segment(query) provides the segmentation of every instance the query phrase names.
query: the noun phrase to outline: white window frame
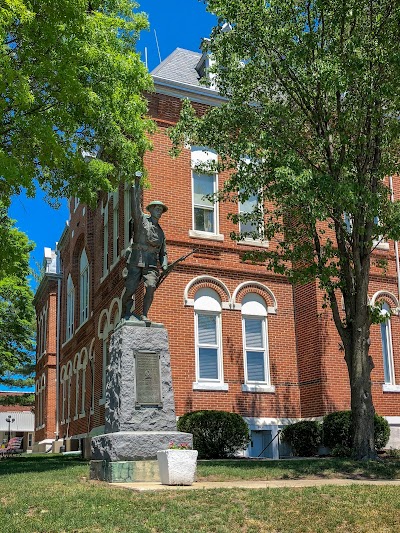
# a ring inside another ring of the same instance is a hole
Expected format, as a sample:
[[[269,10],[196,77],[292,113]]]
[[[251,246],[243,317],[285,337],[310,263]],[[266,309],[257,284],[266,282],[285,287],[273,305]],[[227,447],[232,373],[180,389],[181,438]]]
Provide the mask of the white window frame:
[[[259,236],[255,239],[250,236],[246,236],[241,239],[237,244],[263,247],[269,247],[269,242],[263,238],[263,232],[259,224],[256,230]],[[260,209],[262,206],[262,196],[259,192],[253,194],[257,199],[257,204]],[[242,210],[242,202],[238,201],[238,212],[239,214],[251,212]],[[239,219],[239,232],[242,232],[242,224]]]
[[[102,280],[108,275],[109,269],[109,203],[107,198],[106,204],[102,211],[103,213],[103,254],[102,275]]]
[[[125,183],[124,188],[124,245],[124,249],[128,248],[130,241],[130,232],[131,210],[131,201],[130,203],[131,186],[129,183]]]
[[[73,337],[74,331],[74,316],[75,294],[75,288],[72,279],[71,275],[69,273],[67,280],[67,300],[66,305],[67,309],[66,310],[66,342]]]
[[[87,256],[85,249],[83,249],[80,258],[80,325],[84,324],[88,320],[89,316],[89,286],[90,282],[89,269],[89,264]]]
[[[100,398],[99,405],[103,405],[105,403],[106,393],[106,385],[107,369],[109,361],[109,342],[108,335],[102,339],[102,357],[103,361],[102,370],[102,397]]]
[[[396,386],[394,369],[393,348],[391,328],[390,307],[385,301],[383,304],[381,313],[387,316],[387,318],[385,322],[380,323],[380,327],[381,341],[383,361],[384,381],[384,386]],[[384,349],[385,345],[383,341],[383,336],[385,336],[387,350]],[[389,375],[385,375],[386,373],[386,365],[387,367]]]
[[[224,383],[223,364],[222,333],[222,322],[221,311],[222,307],[217,294],[213,289],[199,289],[195,299],[194,327],[195,347],[195,364],[196,380],[193,384],[193,390],[228,390],[228,385]],[[200,376],[200,347],[217,349],[217,378],[205,378]],[[210,345],[200,345],[199,340],[199,316],[210,316],[215,317],[216,335],[216,344]],[[208,301],[210,305],[210,309],[206,309]]]
[[[255,293],[249,293],[244,298],[242,302],[242,332],[243,352],[244,374],[244,383],[242,386],[242,391],[247,392],[275,392],[275,387],[271,384],[270,373],[269,342],[268,335],[267,306],[263,298],[259,295]],[[248,379],[247,356],[247,351],[263,352],[264,362],[264,379],[256,381]],[[246,339],[246,320],[261,320],[263,341],[264,347],[248,347]]]
[[[119,238],[119,194],[118,190],[112,193],[113,201],[113,256],[112,267],[116,264],[119,258],[118,252]]]
[[[204,147],[194,146],[191,149],[191,166],[192,170],[191,175],[192,199],[192,228],[189,232],[189,236],[197,238],[202,238],[216,240],[223,240],[223,235],[219,235],[219,213],[218,202],[212,204],[211,206],[195,203],[194,190],[195,192],[195,175],[203,175],[212,177],[213,183],[213,193],[218,192],[218,174],[215,172],[208,172],[201,173],[196,170],[196,166],[210,162],[217,161],[218,157],[214,151]],[[212,212],[213,226],[214,226],[213,231],[208,231],[200,230],[195,228],[195,208],[201,208],[206,210]]]
[[[81,368],[80,363],[80,355],[78,352],[75,356],[74,367],[75,365],[75,411],[74,420],[78,419],[79,409],[80,387],[80,372]]]

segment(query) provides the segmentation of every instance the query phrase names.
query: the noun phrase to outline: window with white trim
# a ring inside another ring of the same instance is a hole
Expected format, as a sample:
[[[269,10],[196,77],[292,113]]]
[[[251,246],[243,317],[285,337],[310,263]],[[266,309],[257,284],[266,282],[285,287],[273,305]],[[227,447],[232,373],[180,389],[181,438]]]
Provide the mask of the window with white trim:
[[[113,193],[113,264],[117,263],[118,258],[119,244],[119,195],[118,190]]]
[[[74,364],[75,374],[75,419],[78,418],[79,409],[80,387],[80,372],[81,368],[80,363],[80,355],[78,352],[75,356]]]
[[[109,232],[109,205],[108,200],[103,210],[103,269],[102,273],[104,278],[108,274],[109,264],[109,248],[108,250],[109,240],[108,236]]]
[[[267,315],[267,307],[263,298],[259,294],[251,293],[243,297],[241,310],[242,314],[242,326],[243,342],[245,383],[254,384],[270,385],[269,359],[268,354]]]
[[[69,275],[67,279],[67,299],[66,322],[66,340],[69,340],[72,336],[74,332],[74,316],[75,294],[75,290],[74,285],[72,281],[71,275]]]
[[[128,248],[130,242],[133,224],[131,213],[131,186],[129,183],[125,183],[124,190],[124,249]]]
[[[207,173],[205,167],[210,163],[217,162],[217,155],[214,151],[199,147],[192,147],[191,154],[192,176],[193,210],[193,230],[205,233],[218,234],[218,228],[217,205],[205,196],[211,195],[217,192],[217,174],[211,171]],[[201,164],[205,172],[201,172],[196,167]]]
[[[107,337],[103,339],[102,346],[103,358],[102,379],[102,397],[100,401],[102,403],[104,403],[105,399],[106,391],[106,386],[107,368],[109,364],[109,341]]]
[[[195,339],[196,361],[196,384],[223,384],[223,378],[222,348],[221,327],[221,302],[217,292],[209,288],[202,288],[197,291],[194,301],[195,317]]]
[[[80,324],[82,324],[88,319],[89,313],[89,265],[86,252],[84,249],[81,254],[80,261]]]
[[[248,197],[247,199],[242,202],[239,202],[239,215],[253,213],[257,208],[259,204],[259,197],[256,193]],[[257,223],[253,221],[239,221],[239,231],[242,233],[252,233],[257,232],[259,238],[259,228]],[[251,236],[248,235],[244,238],[253,240]]]
[[[81,368],[82,373],[81,376],[81,404],[80,415],[84,415],[85,413],[86,397],[86,379],[87,361],[87,357],[82,361]]]
[[[391,314],[390,307],[387,302],[383,303],[381,314],[387,317],[385,321],[380,324],[381,339],[382,347],[383,360],[384,376],[384,383],[388,385],[395,385],[395,378],[393,356],[393,350],[391,330],[391,322],[390,318]]]

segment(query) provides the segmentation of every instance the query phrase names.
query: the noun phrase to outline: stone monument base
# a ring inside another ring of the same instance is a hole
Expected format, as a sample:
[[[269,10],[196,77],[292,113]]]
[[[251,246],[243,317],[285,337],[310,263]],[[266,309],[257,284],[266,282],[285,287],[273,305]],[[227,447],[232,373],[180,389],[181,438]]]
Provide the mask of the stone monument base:
[[[116,462],[96,460],[92,460],[90,463],[90,479],[104,481],[111,483],[155,482],[159,482],[160,478],[158,464],[157,460],[129,461],[116,461]]]
[[[176,432],[148,431],[120,431],[120,432],[104,434],[92,438],[92,460],[104,460],[113,462],[118,461],[130,461],[150,459],[155,459],[157,455],[157,451],[168,449],[171,441],[176,445],[183,444],[187,444],[191,449],[192,445],[192,434],[175,431]]]
[[[193,441],[192,434],[175,431],[165,432],[120,431],[120,432],[104,434],[93,437],[91,445],[92,453],[92,459],[90,463],[90,478],[110,482],[160,481],[158,465],[155,459],[159,450],[167,450],[172,442],[176,445],[185,444],[191,448]]]

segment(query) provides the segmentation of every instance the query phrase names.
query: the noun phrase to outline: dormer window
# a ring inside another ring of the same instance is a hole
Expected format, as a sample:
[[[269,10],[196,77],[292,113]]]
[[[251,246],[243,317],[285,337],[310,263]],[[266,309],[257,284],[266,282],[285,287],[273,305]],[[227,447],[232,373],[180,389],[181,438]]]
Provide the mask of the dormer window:
[[[213,60],[207,52],[203,52],[201,57],[195,68],[199,76],[199,80],[206,81],[208,87],[215,90],[216,88],[215,78],[215,74],[208,71],[213,66],[214,62]]]

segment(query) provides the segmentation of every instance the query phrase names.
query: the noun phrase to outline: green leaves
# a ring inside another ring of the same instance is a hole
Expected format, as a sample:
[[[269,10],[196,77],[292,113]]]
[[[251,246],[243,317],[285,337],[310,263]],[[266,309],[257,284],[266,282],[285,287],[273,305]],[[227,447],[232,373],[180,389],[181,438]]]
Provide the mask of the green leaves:
[[[5,203],[24,186],[32,196],[35,190],[34,179],[53,197],[76,195],[90,203],[98,189],[109,190],[115,187],[119,180],[129,178],[142,164],[143,153],[151,146],[147,134],[154,129],[153,122],[146,118],[147,105],[142,92],[152,90],[152,81],[135,48],[140,31],[147,28],[146,15],[134,11],[138,6],[128,0],[87,1],[83,0],[36,0],[4,3],[0,9],[0,38],[3,44],[0,50],[0,66],[2,73],[0,85],[0,199]],[[103,148],[101,158],[105,165],[92,165],[90,170],[85,168],[82,152],[96,152],[99,147]],[[85,185],[78,186],[84,179]]]
[[[29,253],[33,249],[33,245],[28,239],[26,235],[14,227],[14,222],[8,218],[7,212],[0,202],[0,241],[2,245],[0,249],[0,383],[10,385],[15,383],[14,374],[29,375],[34,371],[34,353],[33,355],[35,326],[34,319],[34,311],[32,301],[33,295],[28,283],[29,267]],[[22,378],[17,380],[19,384],[26,380]]]

